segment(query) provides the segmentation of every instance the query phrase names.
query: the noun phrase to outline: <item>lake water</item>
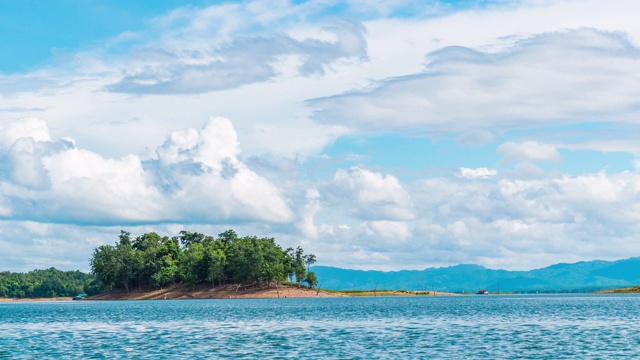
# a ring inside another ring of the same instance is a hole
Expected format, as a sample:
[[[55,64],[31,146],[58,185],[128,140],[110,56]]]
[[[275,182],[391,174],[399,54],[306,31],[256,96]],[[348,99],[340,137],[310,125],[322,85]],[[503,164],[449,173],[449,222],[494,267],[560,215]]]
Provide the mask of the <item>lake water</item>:
[[[384,358],[440,358],[451,359],[474,358],[494,359],[533,358],[559,359],[580,358],[640,358],[640,295],[543,295],[529,296],[506,296],[333,298],[289,299],[148,301],[0,303],[0,359],[86,358],[90,359],[229,358],[322,358],[361,359]]]

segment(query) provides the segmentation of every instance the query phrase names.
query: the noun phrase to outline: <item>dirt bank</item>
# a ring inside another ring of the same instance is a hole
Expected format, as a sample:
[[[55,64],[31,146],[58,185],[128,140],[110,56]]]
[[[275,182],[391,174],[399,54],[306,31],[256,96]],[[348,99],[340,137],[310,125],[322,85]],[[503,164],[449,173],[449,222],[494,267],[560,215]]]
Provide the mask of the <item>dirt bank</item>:
[[[118,290],[90,297],[86,300],[152,300],[175,299],[218,299],[241,298],[304,298],[327,297],[340,297],[346,295],[340,294],[335,294],[304,288],[280,285],[277,290],[272,284],[271,288],[254,288],[250,286],[245,288],[234,285],[218,286],[212,289],[210,285],[199,285],[194,288],[186,286],[173,286],[157,290],[132,290],[128,293],[123,290]]]

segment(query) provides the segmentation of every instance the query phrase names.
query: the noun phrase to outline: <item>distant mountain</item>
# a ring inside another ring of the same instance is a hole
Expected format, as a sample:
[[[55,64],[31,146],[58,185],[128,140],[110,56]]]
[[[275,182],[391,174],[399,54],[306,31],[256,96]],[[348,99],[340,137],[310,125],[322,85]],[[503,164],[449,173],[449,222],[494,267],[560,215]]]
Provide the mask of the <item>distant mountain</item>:
[[[442,291],[455,292],[475,292],[482,288],[492,292],[535,292],[584,291],[633,286],[640,284],[640,258],[630,258],[624,260],[612,261],[592,261],[569,264],[561,263],[544,268],[527,271],[492,270],[478,265],[462,265],[440,268],[430,268],[423,270],[407,270],[390,272],[353,270],[322,266],[314,266],[313,270],[316,274],[323,289],[346,290],[370,289]]]

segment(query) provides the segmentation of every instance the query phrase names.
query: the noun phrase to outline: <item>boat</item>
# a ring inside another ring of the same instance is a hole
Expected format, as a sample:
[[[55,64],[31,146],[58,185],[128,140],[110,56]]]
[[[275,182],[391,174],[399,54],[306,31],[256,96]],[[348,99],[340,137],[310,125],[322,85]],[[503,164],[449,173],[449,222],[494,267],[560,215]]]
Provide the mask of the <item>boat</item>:
[[[82,300],[89,296],[86,294],[79,294],[75,296],[71,299],[74,300]]]
[[[480,295],[487,295],[489,294],[488,290],[482,289],[480,289],[477,294]]]

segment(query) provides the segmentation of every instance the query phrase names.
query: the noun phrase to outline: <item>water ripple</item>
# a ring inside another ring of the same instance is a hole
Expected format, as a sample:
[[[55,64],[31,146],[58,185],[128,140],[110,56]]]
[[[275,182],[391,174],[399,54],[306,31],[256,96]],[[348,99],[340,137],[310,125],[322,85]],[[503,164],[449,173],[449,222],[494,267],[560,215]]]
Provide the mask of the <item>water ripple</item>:
[[[135,358],[139,359],[187,357],[194,358],[326,358],[363,359],[386,358],[483,358],[500,359],[527,358],[546,359],[640,357],[639,296],[534,296],[346,298],[249,300],[136,301],[116,302],[0,303],[0,359],[62,358],[119,359]]]

